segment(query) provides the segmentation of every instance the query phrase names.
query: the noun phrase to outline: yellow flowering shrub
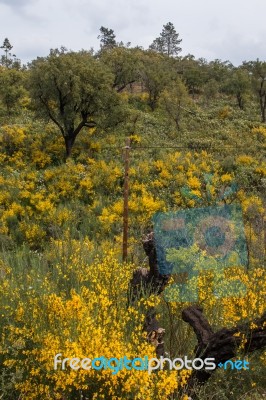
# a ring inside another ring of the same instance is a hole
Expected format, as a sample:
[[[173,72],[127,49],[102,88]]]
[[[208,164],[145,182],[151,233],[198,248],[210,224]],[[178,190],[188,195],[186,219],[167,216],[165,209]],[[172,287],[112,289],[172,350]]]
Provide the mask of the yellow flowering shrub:
[[[246,285],[246,293],[241,297],[231,296],[220,298],[214,290],[214,274],[211,270],[201,272],[197,282],[200,303],[208,320],[216,328],[232,326],[244,320],[251,320],[263,313],[265,306],[265,245],[264,241],[265,205],[263,194],[266,167],[259,151],[237,150],[230,162],[224,161],[224,150],[219,143],[219,154],[210,151],[162,149],[157,145],[151,126],[157,119],[149,116],[146,129],[137,127],[131,138],[129,181],[129,232],[128,245],[129,259],[134,261],[135,265],[121,263],[123,203],[124,169],[123,151],[124,143],[124,131],[104,132],[99,129],[84,129],[73,148],[73,158],[63,162],[64,142],[53,125],[30,122],[24,125],[2,125],[0,131],[0,275],[1,335],[0,358],[5,391],[0,392],[0,398],[15,399],[74,399],[78,398],[103,399],[187,399],[185,392],[190,373],[186,370],[170,372],[166,369],[149,375],[146,371],[120,371],[115,375],[109,370],[54,370],[53,359],[58,352],[64,357],[145,357],[155,357],[154,347],[147,343],[142,331],[145,313],[148,307],[156,306],[159,321],[166,330],[165,347],[171,358],[186,355],[193,357],[196,338],[191,328],[181,320],[182,309],[191,303],[165,301],[164,295],[145,297],[127,308],[127,288],[135,268],[148,265],[141,244],[142,236],[152,228],[152,217],[156,212],[237,202],[241,204],[249,253],[248,270],[236,266],[224,270],[220,277],[226,282],[237,278]],[[220,117],[219,124],[229,124],[234,111],[226,106],[219,109]],[[252,128],[253,141],[256,137],[261,149],[265,134],[265,127]],[[129,103],[137,98],[146,102],[148,94],[126,95]],[[265,367],[266,355],[261,351],[257,360],[261,368]],[[188,142],[190,132],[184,130],[184,148]],[[239,132],[232,132],[232,140],[239,140]],[[172,132],[174,147],[177,139],[176,132]],[[172,276],[169,285],[181,278]],[[164,142],[166,132],[163,126],[161,134]],[[222,132],[229,139],[230,130]],[[189,256],[187,248],[184,258]]]
[[[141,299],[138,304],[127,307],[127,290],[133,266],[128,264],[119,264],[110,252],[103,260],[97,259],[90,265],[84,264],[72,266],[78,275],[79,291],[72,289],[67,296],[63,293],[54,294],[49,277],[49,271],[42,281],[38,290],[34,281],[34,272],[29,272],[24,290],[17,288],[13,294],[14,302],[13,309],[6,305],[4,309],[5,317],[12,320],[12,324],[6,326],[3,335],[3,345],[0,350],[4,367],[9,374],[13,374],[15,388],[24,398],[39,399],[51,398],[58,399],[79,393],[95,398],[99,395],[106,399],[120,399],[129,398],[136,399],[155,399],[166,398],[177,389],[178,371],[160,371],[150,374],[146,371],[129,370],[123,369],[116,374],[110,369],[99,371],[93,370],[77,370],[54,368],[54,357],[59,353],[65,358],[93,358],[103,356],[107,358],[115,357],[119,359],[126,356],[130,359],[137,357],[154,357],[154,347],[148,343],[143,335],[144,310],[158,302],[158,298]],[[10,292],[12,276],[11,271],[1,288],[1,303],[5,304]],[[72,257],[61,261],[63,265],[66,261],[70,267],[80,250],[75,246],[72,250]],[[19,299],[23,294],[24,302]],[[17,371],[23,371],[23,377]]]
[[[258,127],[252,128],[252,133],[255,134],[262,135],[262,137],[266,138],[266,130],[265,126],[262,126]]]

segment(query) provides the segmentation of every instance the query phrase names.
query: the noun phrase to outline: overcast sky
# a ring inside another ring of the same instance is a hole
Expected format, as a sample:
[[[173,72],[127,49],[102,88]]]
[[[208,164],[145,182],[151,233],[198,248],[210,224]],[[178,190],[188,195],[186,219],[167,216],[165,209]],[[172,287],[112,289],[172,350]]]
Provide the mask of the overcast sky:
[[[104,26],[114,30],[117,41],[131,42],[132,46],[139,45],[147,48],[160,33],[164,24],[172,21],[182,41],[182,57],[189,53],[198,58],[202,57],[208,60],[220,59],[224,61],[229,60],[235,65],[239,65],[245,60],[266,59],[266,25],[265,21],[266,7],[266,0],[123,0],[0,0],[0,45],[6,36],[13,46],[13,52],[25,63],[39,56],[47,56],[51,48],[63,46],[73,50],[99,48],[99,27]]]

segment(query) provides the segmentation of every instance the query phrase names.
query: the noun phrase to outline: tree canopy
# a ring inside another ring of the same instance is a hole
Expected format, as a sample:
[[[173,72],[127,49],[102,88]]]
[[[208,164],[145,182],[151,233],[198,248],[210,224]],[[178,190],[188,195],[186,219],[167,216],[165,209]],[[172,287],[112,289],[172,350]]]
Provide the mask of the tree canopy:
[[[182,49],[179,46],[183,39],[179,39],[179,35],[176,31],[174,26],[173,23],[169,22],[165,25],[163,25],[163,29],[159,37],[155,39],[149,48],[157,52],[167,55],[168,57],[172,56],[176,56]]]
[[[59,129],[65,141],[66,151],[67,157],[70,156],[75,140],[82,128],[87,127],[97,126],[99,119],[103,114],[107,114],[111,107],[117,104],[115,97],[116,93],[112,90],[113,76],[109,70],[89,53],[84,51],[76,52],[66,52],[64,48],[62,51],[56,50],[52,50],[49,56],[45,58],[38,58],[32,62],[30,67],[29,86],[30,92],[38,114],[47,117],[55,123]]]
[[[117,92],[120,92],[127,87],[126,86],[135,82],[140,78],[139,73],[141,59],[142,55],[142,51],[138,49],[122,47],[119,46],[109,50],[101,53],[100,59],[105,65],[109,67],[113,74],[114,78],[113,87]]]
[[[266,62],[261,61],[258,59],[255,61],[243,62],[243,68],[247,70],[250,74],[251,76],[253,89],[259,100],[260,107],[261,117],[262,122],[265,123],[266,121]]]
[[[99,40],[100,38],[100,45],[102,49],[108,49],[113,48],[117,46],[116,39],[115,41],[116,36],[113,30],[105,27],[101,26],[100,30],[100,34],[98,37]]]
[[[11,51],[13,47],[10,42],[8,38],[5,38],[2,46],[0,46],[0,47],[5,53],[5,55],[3,55],[2,54],[0,64],[8,68],[14,68],[19,69],[20,67],[20,60],[16,58],[16,55],[11,53]]]
[[[9,116],[17,110],[19,105],[19,101],[26,93],[24,86],[23,88],[24,79],[24,75],[21,70],[5,68],[1,67],[0,70],[0,99],[4,106]]]

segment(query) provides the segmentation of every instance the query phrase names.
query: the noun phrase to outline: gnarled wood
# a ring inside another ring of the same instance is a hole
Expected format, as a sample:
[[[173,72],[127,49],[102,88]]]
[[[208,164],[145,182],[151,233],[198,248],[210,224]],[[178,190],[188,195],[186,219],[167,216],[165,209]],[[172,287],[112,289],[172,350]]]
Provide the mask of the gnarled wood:
[[[147,313],[144,324],[143,330],[147,332],[147,341],[155,346],[156,354],[157,358],[161,357],[159,356],[164,356],[164,343],[163,339],[165,331],[165,329],[161,328],[156,318],[156,313],[154,307],[152,307]]]
[[[216,369],[220,363],[224,363],[228,360],[236,356],[237,356],[239,348],[242,343],[244,338],[245,342],[243,346],[244,355],[263,348],[266,347],[266,311],[261,317],[249,322],[243,323],[231,328],[223,328],[214,333],[211,328],[207,320],[202,313],[202,309],[196,306],[192,306],[182,311],[182,316],[183,320],[191,325],[195,332],[198,340],[198,344],[195,353],[195,358],[199,357],[203,359],[208,358],[215,358]],[[191,389],[196,383],[205,384],[215,370],[210,371],[200,370],[194,370],[187,386]]]
[[[158,268],[156,250],[154,240],[154,235],[152,231],[151,233],[147,235],[143,241],[143,247],[145,252],[148,257],[149,261],[149,268],[140,268],[133,272],[133,276],[130,283],[131,299],[129,300],[133,301],[137,298],[141,291],[142,290],[147,290],[148,288],[150,294],[157,294],[161,293],[164,289],[170,277],[169,275],[161,275]]]
[[[210,325],[207,320],[203,315],[202,313],[203,309],[201,307],[195,306],[194,307],[190,307],[182,311],[182,319],[186,322],[190,324],[193,328],[198,340],[198,343],[203,346],[207,344],[209,339],[213,333],[213,331]]]
[[[197,305],[186,308],[182,312],[182,319],[192,327],[197,337],[198,344],[195,349],[195,358],[201,357],[201,359],[214,358],[217,370],[220,363],[224,363],[232,358],[237,356],[241,344],[244,355],[266,347],[266,311],[261,317],[249,322],[243,323],[231,328],[223,328],[215,332],[203,314],[203,309]],[[162,292],[168,282],[170,275],[161,275],[158,268],[156,252],[153,233],[149,233],[143,241],[143,247],[149,259],[149,268],[141,268],[134,272],[130,285],[132,293],[131,301],[142,295],[141,289],[149,289],[149,293],[153,293],[158,294]],[[165,330],[159,326],[154,308],[151,308],[148,312],[145,319],[143,330],[147,332],[147,340],[155,346],[157,357],[164,356],[165,352],[163,338]],[[203,384],[207,382],[211,375],[216,370],[193,370],[192,374],[188,382],[187,389],[188,394],[193,393],[193,387],[198,384]],[[246,340],[243,345],[243,338]]]

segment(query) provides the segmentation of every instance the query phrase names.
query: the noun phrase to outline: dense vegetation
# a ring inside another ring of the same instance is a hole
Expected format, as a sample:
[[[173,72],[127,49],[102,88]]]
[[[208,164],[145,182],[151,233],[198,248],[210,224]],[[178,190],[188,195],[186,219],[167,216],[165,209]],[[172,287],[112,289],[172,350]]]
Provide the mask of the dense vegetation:
[[[47,57],[39,57],[24,68],[10,53],[12,47],[7,39],[2,46],[4,53],[0,67],[0,289],[1,319],[0,329],[1,399],[187,399],[186,388],[190,371],[160,371],[150,375],[146,372],[122,370],[116,376],[110,371],[54,371],[52,358],[58,353],[73,357],[155,357],[154,347],[144,339],[142,329],[146,310],[151,306],[156,306],[160,322],[166,330],[165,347],[171,358],[187,355],[193,357],[195,334],[181,319],[181,311],[188,303],[166,301],[162,293],[157,296],[146,293],[132,305],[127,304],[128,285],[134,269],[148,264],[142,246],[143,236],[152,230],[152,216],[158,211],[167,211],[223,204],[241,204],[248,247],[248,266],[245,270],[236,265],[228,270],[229,276],[238,276],[247,286],[247,293],[242,297],[217,298],[212,294],[210,273],[201,274],[199,285],[199,302],[213,327],[217,329],[253,319],[265,311],[265,275],[266,129],[265,120],[266,98],[266,62],[258,60],[245,62],[236,68],[229,61],[196,59],[191,55],[180,57],[180,38],[170,22],[147,50],[117,43],[113,30],[101,27],[101,51],[69,51],[64,48],[52,50]],[[261,399],[265,393],[266,352],[259,351],[249,354],[251,369],[247,371],[216,371],[207,384],[194,390],[198,399]],[[127,263],[122,263],[123,198],[124,168],[123,147],[130,137],[129,255]]]

